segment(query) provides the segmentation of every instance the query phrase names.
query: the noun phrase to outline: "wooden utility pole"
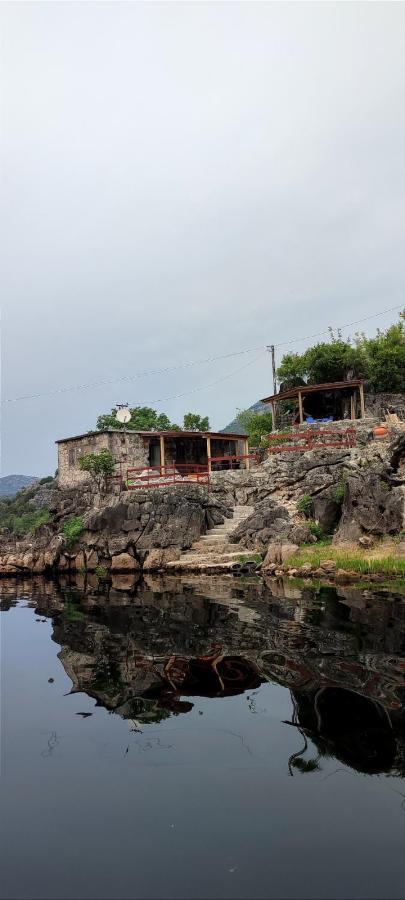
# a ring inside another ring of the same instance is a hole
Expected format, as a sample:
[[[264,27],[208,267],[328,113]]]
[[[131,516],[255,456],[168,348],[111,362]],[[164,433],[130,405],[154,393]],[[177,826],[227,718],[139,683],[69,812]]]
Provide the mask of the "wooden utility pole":
[[[276,365],[275,362],[275,349],[274,345],[268,345],[267,348],[268,352],[271,353],[272,365],[273,387],[273,394],[277,393]],[[276,404],[274,401],[272,404],[272,432],[276,431]]]

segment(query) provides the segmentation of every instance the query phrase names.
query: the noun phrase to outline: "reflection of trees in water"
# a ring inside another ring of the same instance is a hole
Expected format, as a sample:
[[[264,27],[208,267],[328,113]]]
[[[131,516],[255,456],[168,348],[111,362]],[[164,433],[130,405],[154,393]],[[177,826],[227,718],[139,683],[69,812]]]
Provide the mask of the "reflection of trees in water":
[[[134,729],[191,711],[194,696],[223,697],[247,692],[250,711],[257,712],[253,692],[265,681],[275,681],[290,689],[293,702],[291,725],[297,730],[297,748],[288,761],[291,774],[318,771],[322,757],[332,756],[363,772],[405,772],[404,731],[404,693],[405,605],[382,593],[367,594],[347,588],[303,591],[292,599],[261,584],[247,587],[242,593],[243,607],[238,606],[234,595],[219,603],[200,595],[191,588],[149,590],[141,585],[131,594],[112,592],[94,594],[69,591],[68,605],[61,594],[34,597],[39,611],[53,614],[55,640],[62,645],[61,660],[76,691],[85,691],[108,709],[133,722]],[[71,615],[72,603],[80,615]]]

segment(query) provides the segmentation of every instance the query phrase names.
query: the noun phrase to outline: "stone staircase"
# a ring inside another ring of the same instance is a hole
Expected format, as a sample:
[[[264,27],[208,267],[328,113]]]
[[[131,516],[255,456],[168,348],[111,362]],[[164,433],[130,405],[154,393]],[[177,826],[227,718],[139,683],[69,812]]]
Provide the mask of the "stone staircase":
[[[229,536],[234,532],[241,522],[253,513],[253,506],[236,506],[233,510],[233,517],[225,519],[223,523],[214,527],[192,544],[191,548],[182,553],[179,560],[168,563],[166,567],[178,570],[190,571],[211,570],[227,568],[237,561],[242,552],[247,553],[236,545],[229,542]]]

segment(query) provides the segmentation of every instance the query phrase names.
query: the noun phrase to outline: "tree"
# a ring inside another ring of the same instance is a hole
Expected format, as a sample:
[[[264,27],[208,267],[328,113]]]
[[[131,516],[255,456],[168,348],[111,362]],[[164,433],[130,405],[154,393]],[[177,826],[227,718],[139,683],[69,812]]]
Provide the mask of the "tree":
[[[97,429],[102,430],[110,428],[119,428],[128,430],[143,431],[152,431],[181,430],[178,425],[171,423],[166,414],[162,413],[158,414],[156,410],[148,407],[138,407],[130,408],[131,418],[129,422],[124,424],[119,422],[115,417],[117,410],[113,408],[110,415],[100,415],[97,420]]]
[[[113,408],[110,414],[103,414],[98,417],[97,422],[97,429],[102,430],[110,428],[140,431],[179,431],[184,430],[200,432],[209,431],[209,421],[208,416],[202,417],[198,414],[188,413],[184,415],[183,428],[176,424],[171,422],[168,416],[164,413],[159,413],[152,408],[137,406],[129,410],[132,419],[127,423],[120,423],[116,418],[117,409]]]
[[[333,339],[330,343],[324,342],[309,348],[302,354],[288,354],[283,357],[281,364],[277,371],[278,377],[283,384],[283,389],[298,386],[304,378],[307,383],[315,384],[345,380],[349,377],[367,377],[369,369],[369,361],[366,349],[363,345],[352,346],[349,342]]]
[[[272,431],[272,416],[271,412],[256,412],[249,410],[237,411],[237,418],[241,425],[243,430],[247,433],[248,437],[249,447],[259,447],[265,443],[264,438]]]
[[[384,332],[378,331],[374,338],[368,339],[363,335],[356,335],[357,344],[367,354],[369,361],[369,378],[371,383],[376,391],[384,391],[401,392],[405,390],[405,329],[404,314],[401,314],[401,321],[393,325]]]
[[[331,342],[323,342],[309,348],[302,354],[289,353],[283,357],[277,373],[283,389],[298,386],[304,378],[306,383],[313,384],[345,380],[358,377],[367,379],[376,391],[405,391],[405,312],[401,312],[399,322],[391,326],[385,331],[378,331],[374,338],[368,338],[363,334],[357,334],[353,339],[343,340],[339,331],[336,337],[330,328]]]
[[[82,455],[79,459],[79,466],[81,470],[89,472],[100,493],[105,483],[107,476],[114,474],[114,459],[112,454],[109,450],[105,449],[97,453],[90,453]]]
[[[183,425],[184,430],[188,431],[205,432],[209,431],[209,420],[208,416],[202,417],[200,415],[191,413],[184,414]]]

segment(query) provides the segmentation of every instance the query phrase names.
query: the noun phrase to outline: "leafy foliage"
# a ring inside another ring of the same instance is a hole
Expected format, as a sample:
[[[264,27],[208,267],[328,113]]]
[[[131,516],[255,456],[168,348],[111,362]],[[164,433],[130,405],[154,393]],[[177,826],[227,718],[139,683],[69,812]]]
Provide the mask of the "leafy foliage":
[[[156,410],[148,407],[139,407],[130,408],[131,420],[125,424],[118,422],[115,416],[117,411],[114,407],[109,415],[100,415],[97,420],[97,429],[101,430],[109,428],[130,430],[139,431],[152,431],[181,430],[178,425],[171,423],[167,415],[163,413],[158,414]]]
[[[297,502],[296,506],[299,513],[309,519],[314,515],[314,509],[313,500],[310,494],[304,494]]]
[[[238,412],[238,420],[243,430],[247,433],[248,437],[249,447],[258,447],[265,443],[265,439],[272,429],[272,416],[271,412],[255,412],[250,410]]]
[[[346,483],[345,479],[341,479],[336,486],[333,494],[333,498],[335,502],[341,505],[343,504],[344,497],[345,495]]]
[[[66,521],[63,526],[63,532],[65,539],[67,547],[70,548],[74,545],[79,538],[81,534],[84,529],[84,522],[83,517],[79,516]]]
[[[24,488],[13,497],[0,500],[0,528],[6,528],[19,537],[34,531],[43,524],[47,524],[50,520],[50,515],[47,508],[35,509],[30,502],[35,496],[38,490],[38,483],[27,488]]]
[[[81,470],[97,475],[112,475],[114,472],[114,459],[112,454],[109,450],[105,449],[97,453],[84,454],[79,460],[79,466]]]
[[[284,389],[296,386],[304,381],[312,384],[344,380],[355,377],[363,377],[369,380],[376,391],[405,391],[405,332],[404,313],[401,313],[400,322],[393,325],[384,332],[378,331],[375,337],[370,339],[363,334],[357,334],[353,340],[343,340],[339,332],[336,337],[330,328],[331,342],[323,342],[307,349],[303,354],[289,353],[284,356],[277,373]]]
[[[318,541],[323,539],[324,537],[324,532],[322,528],[317,522],[313,521],[309,521],[308,525],[310,532],[317,540]]]
[[[184,430],[188,431],[205,432],[209,431],[209,420],[208,416],[202,417],[200,415],[192,413],[185,413],[183,421],[183,426]]]

